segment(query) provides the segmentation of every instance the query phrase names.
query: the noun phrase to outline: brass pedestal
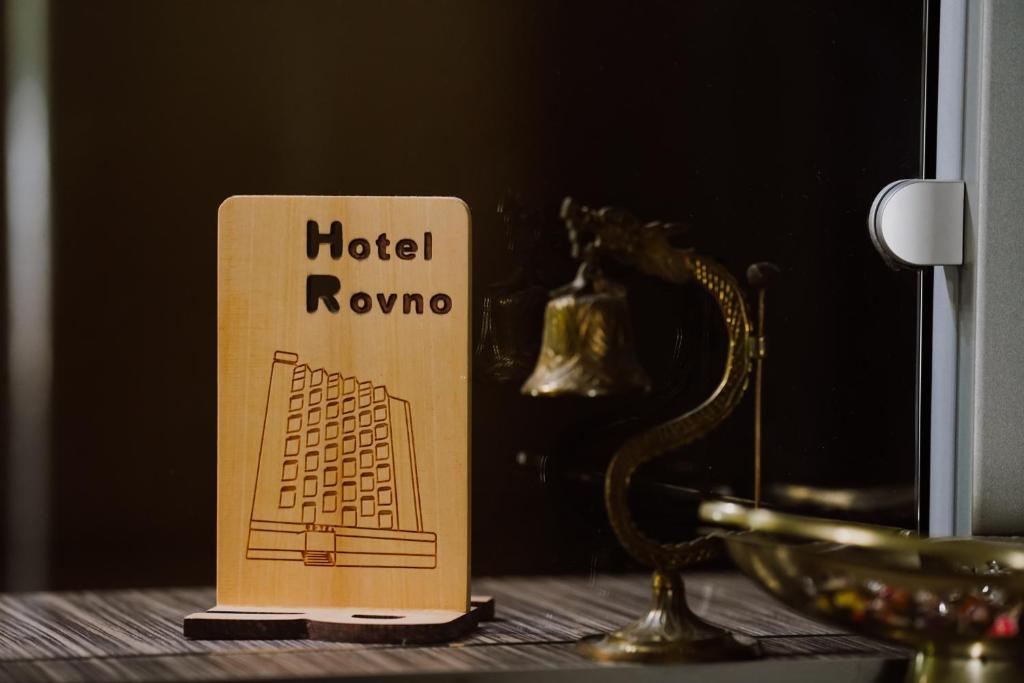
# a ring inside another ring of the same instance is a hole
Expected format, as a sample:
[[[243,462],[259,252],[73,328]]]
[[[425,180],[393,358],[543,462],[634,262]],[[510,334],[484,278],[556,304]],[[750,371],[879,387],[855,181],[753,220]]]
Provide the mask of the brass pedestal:
[[[652,662],[733,660],[756,656],[756,641],[736,636],[704,621],[692,612],[686,602],[682,577],[676,572],[655,571],[652,578],[652,602],[649,610],[643,617],[611,633],[587,637],[577,643],[577,650],[589,658],[604,661],[623,661]]]
[[[918,653],[908,668],[904,683],[1019,683],[1024,675],[1024,669],[1019,661],[1004,659],[976,659],[964,657],[947,657]]]

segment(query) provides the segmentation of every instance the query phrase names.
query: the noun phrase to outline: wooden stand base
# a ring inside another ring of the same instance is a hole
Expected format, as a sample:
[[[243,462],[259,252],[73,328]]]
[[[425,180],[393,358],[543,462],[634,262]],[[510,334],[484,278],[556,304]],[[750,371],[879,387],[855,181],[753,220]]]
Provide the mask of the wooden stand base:
[[[494,599],[488,596],[472,596],[470,612],[435,610],[412,610],[343,608],[302,610],[219,605],[207,611],[185,616],[183,629],[185,637],[192,639],[216,640],[261,639],[305,639],[340,642],[417,644],[447,642],[458,638],[474,630],[479,622],[494,619]]]

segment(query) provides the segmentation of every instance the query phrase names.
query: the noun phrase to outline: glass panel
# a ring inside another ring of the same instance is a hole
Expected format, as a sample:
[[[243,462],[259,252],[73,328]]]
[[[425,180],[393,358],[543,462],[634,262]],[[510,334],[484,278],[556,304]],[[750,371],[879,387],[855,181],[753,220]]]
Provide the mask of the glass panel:
[[[873,494],[837,515],[914,525],[917,278],[886,269],[868,241],[864,220],[873,195],[890,180],[921,175],[922,2],[723,3],[718,0],[651,3],[419,1],[310,3],[216,0],[198,5],[107,0],[99,3],[51,3],[55,386],[52,566],[55,587],[211,583],[214,566],[216,339],[216,212],[223,198],[238,193],[452,195],[466,199],[473,213],[473,566],[476,574],[613,570],[631,566],[606,526],[601,479],[607,460],[624,439],[698,404],[716,384],[723,359],[721,322],[713,303],[693,286],[675,286],[610,263],[607,273],[626,288],[639,361],[655,383],[649,396],[596,399],[526,399],[518,389],[537,356],[546,292],[569,281],[576,269],[558,207],[567,194],[590,206],[621,205],[645,220],[681,221],[689,228],[674,239],[718,259],[741,282],[748,264],[771,260],[783,273],[767,297],[768,355],[765,368],[764,487],[766,499],[795,508],[799,492],[855,488]],[[292,435],[307,433],[307,445],[340,468],[341,523],[404,524],[387,511],[378,463],[387,462],[386,430],[374,433],[385,400],[355,380],[300,369],[291,380]],[[752,496],[753,405],[749,395],[719,431],[637,473],[640,522],[659,536],[685,537],[693,523],[690,489]],[[108,562],[130,536],[140,555],[173,558],[157,567]],[[316,475],[281,495],[280,505],[323,500]],[[147,495],[154,480],[173,493],[154,504]],[[288,440],[284,450],[304,472],[298,440]],[[399,495],[400,462],[387,472]]]

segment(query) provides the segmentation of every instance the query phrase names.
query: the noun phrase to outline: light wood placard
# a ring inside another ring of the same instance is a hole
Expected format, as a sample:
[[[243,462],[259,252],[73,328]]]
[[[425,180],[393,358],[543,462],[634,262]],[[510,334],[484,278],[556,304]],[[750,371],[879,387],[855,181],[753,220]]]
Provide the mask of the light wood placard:
[[[231,606],[469,611],[470,216],[466,204],[455,198],[235,196],[225,201],[219,210],[218,327],[218,519],[217,609]]]

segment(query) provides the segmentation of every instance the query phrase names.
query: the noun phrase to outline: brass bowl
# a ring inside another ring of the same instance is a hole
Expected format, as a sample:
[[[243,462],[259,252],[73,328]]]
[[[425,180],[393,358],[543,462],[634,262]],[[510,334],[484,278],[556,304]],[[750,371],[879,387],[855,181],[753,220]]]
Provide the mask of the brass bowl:
[[[1021,634],[1024,606],[1024,554],[1018,545],[972,540],[930,540],[907,534],[864,527],[808,518],[807,535],[814,539],[831,536],[860,537],[861,545],[840,544],[827,540],[787,542],[758,531],[723,536],[729,554],[738,567],[791,607],[842,628],[916,649],[918,653],[907,675],[907,681],[934,683],[945,681],[1024,681],[1024,639]],[[721,503],[702,505],[701,516],[706,520],[723,522]],[[799,537],[798,516],[784,515],[785,529],[785,536]]]
[[[896,561],[912,558],[931,566],[945,566],[969,568],[978,563],[996,562],[999,569],[1024,571],[1024,546],[1019,539],[992,540],[960,537],[924,538],[910,530],[894,527],[851,522],[844,522],[779,512],[763,508],[754,508],[728,501],[709,501],[700,505],[699,514],[703,520],[724,526],[737,527],[747,530],[808,541],[822,541],[869,550],[883,551]]]

